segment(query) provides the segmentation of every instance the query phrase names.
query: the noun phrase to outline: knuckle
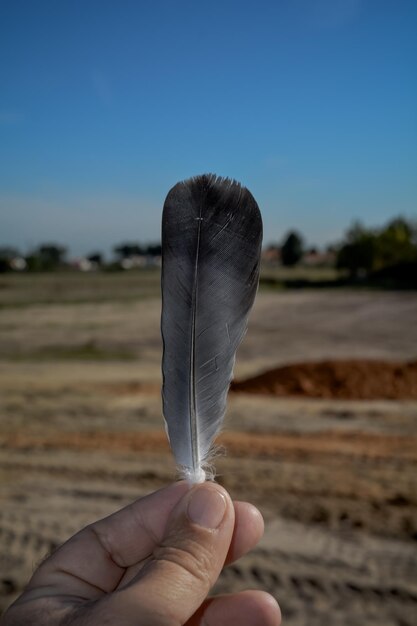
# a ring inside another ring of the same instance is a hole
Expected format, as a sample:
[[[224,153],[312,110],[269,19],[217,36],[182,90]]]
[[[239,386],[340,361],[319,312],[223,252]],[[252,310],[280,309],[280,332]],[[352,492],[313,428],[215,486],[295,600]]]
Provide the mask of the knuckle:
[[[111,535],[97,525],[92,524],[89,528],[91,532],[102,549],[115,564],[121,567],[123,562],[122,556],[119,552],[117,547],[112,540]]]
[[[186,577],[190,579],[206,589],[209,590],[213,583],[211,576],[211,560],[209,551],[195,541],[187,541],[187,547],[167,545],[161,545],[155,549],[153,557],[155,561],[166,562],[173,565],[177,568],[180,568]]]

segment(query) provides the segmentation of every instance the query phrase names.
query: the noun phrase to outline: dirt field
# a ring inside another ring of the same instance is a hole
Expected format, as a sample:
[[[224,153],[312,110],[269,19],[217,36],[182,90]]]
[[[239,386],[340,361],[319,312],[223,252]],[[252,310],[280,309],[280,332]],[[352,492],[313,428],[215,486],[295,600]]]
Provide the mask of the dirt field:
[[[175,468],[163,434],[159,391],[161,351],[157,273],[120,275],[82,276],[0,277],[0,606],[5,608],[20,590],[38,561],[82,526],[175,479]],[[235,393],[230,394],[226,429],[220,439],[227,453],[217,460],[218,479],[237,499],[248,499],[260,507],[266,519],[266,533],[258,549],[225,571],[217,586],[220,591],[259,587],[271,591],[281,603],[285,624],[293,626],[339,625],[414,626],[417,612],[417,427],[417,401],[412,399],[370,400],[293,397]],[[417,294],[337,291],[264,292],[259,293],[247,336],[239,354],[236,376],[243,379],[277,366],[328,359],[375,359],[387,361],[411,361],[417,359]]]

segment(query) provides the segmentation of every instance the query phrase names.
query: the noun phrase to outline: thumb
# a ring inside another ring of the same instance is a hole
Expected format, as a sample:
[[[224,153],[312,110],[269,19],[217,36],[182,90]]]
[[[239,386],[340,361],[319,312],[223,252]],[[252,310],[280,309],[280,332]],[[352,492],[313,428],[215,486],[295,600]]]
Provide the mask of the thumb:
[[[234,506],[227,492],[217,484],[205,483],[193,487],[179,502],[171,513],[163,539],[155,549],[151,559],[134,580],[117,594],[122,614],[129,620],[130,615],[134,616],[134,624],[161,625],[182,625],[192,616],[202,603],[218,577],[224,564],[232,538],[234,526]]]

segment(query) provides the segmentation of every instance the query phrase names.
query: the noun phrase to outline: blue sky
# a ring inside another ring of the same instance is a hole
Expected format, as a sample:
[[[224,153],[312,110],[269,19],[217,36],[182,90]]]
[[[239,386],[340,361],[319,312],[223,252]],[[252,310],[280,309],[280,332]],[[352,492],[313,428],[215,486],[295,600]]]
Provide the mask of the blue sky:
[[[264,217],[265,242],[279,241],[290,228],[298,228],[312,245],[338,240],[355,217],[370,225],[379,225],[400,212],[410,217],[417,213],[417,5],[416,0],[336,0],[214,1],[207,3],[186,1],[26,0],[3,0],[0,4],[0,245],[13,244],[25,251],[45,240],[66,244],[74,255],[98,249],[107,250],[122,240],[150,241],[159,239],[161,210],[166,193],[175,182],[199,173],[212,172],[238,179],[253,192]]]

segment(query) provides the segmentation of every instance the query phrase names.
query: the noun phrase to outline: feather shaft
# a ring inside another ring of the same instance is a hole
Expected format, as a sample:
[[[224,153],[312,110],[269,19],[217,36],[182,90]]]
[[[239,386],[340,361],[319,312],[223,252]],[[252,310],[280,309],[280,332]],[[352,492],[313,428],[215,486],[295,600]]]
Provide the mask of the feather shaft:
[[[195,366],[195,344],[197,299],[198,267],[201,227],[201,211],[198,220],[198,227],[196,253],[194,273],[194,283],[192,292],[193,296],[191,334],[191,347],[190,370],[189,376],[190,382],[190,425],[192,453],[192,472],[195,476],[201,464],[199,452],[198,423],[198,414],[196,404]]]

